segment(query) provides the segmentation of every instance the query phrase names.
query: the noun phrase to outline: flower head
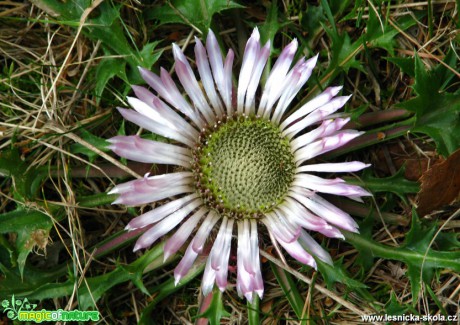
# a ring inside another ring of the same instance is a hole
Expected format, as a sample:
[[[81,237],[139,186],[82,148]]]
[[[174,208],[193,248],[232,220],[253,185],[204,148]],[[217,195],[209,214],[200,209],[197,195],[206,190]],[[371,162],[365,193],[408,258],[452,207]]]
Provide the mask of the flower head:
[[[128,97],[128,101],[134,110],[118,108],[124,118],[147,130],[170,139],[170,143],[147,140],[137,136],[117,136],[110,139],[111,149],[121,157],[146,163],[177,165],[175,172],[143,178],[118,185],[109,192],[119,194],[114,204],[123,204],[132,206],[167,200],[167,202],[132,220],[126,228],[131,230],[150,226],[138,240],[133,250],[146,248],[177,227],[173,235],[167,239],[164,248],[165,259],[175,253],[191,238],[184,255],[174,272],[176,283],[189,271],[216,225],[217,232],[207,260],[202,283],[203,294],[207,295],[216,283],[221,291],[226,289],[233,232],[237,233],[237,291],[249,300],[256,294],[262,297],[263,283],[260,266],[258,240],[258,227],[263,223],[271,234],[271,238],[281,245],[290,255],[302,263],[316,267],[315,258],[331,264],[331,257],[310,235],[306,230],[319,232],[328,237],[344,238],[339,229],[357,232],[359,228],[351,216],[323,198],[320,193],[334,194],[356,199],[370,194],[358,186],[346,184],[341,178],[325,179],[315,174],[325,172],[354,172],[369,166],[360,162],[328,163],[310,163],[317,156],[340,147],[362,133],[354,130],[340,130],[349,120],[334,113],[345,104],[350,96],[338,96],[342,87],[330,87],[291,114],[286,114],[289,105],[311,75],[318,56],[308,59],[303,58],[292,64],[298,46],[296,39],[284,48],[270,72],[260,96],[256,96],[261,77],[270,53],[270,42],[262,46],[257,27],[247,43],[236,88],[232,81],[233,50],[223,57],[214,34],[210,30],[205,45],[196,37],[195,58],[201,85],[181,49],[173,43],[175,71],[181,85],[180,90],[169,74],[162,68],[159,76],[140,67],[140,74],[155,93],[139,86],[132,86],[137,97]]]

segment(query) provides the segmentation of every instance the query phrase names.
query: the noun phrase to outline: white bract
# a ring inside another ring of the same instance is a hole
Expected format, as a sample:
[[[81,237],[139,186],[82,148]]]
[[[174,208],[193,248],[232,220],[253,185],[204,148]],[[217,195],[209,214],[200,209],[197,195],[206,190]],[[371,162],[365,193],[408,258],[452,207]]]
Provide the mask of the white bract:
[[[180,48],[174,44],[175,71],[181,86],[180,90],[166,70],[161,69],[159,76],[140,67],[141,75],[154,92],[139,86],[132,86],[136,97],[129,97],[128,101],[134,110],[118,108],[124,118],[145,129],[169,139],[171,143],[148,140],[137,136],[117,136],[109,139],[111,149],[121,157],[145,163],[176,165],[175,172],[138,179],[114,187],[109,193],[119,195],[114,203],[133,206],[159,202],[154,209],[132,220],[127,226],[127,230],[149,227],[138,239],[134,251],[148,247],[162,237],[176,229],[166,241],[164,248],[165,260],[174,254],[189,240],[187,248],[174,273],[176,284],[188,273],[197,257],[202,254],[207,242],[212,243],[205,269],[202,284],[203,293],[207,295],[216,283],[221,291],[226,289],[233,238],[237,241],[236,289],[251,302],[255,294],[262,297],[264,291],[259,258],[258,225],[264,224],[274,239],[295,259],[316,268],[316,258],[332,265],[332,258],[305,230],[315,231],[329,237],[343,238],[340,228],[358,233],[358,226],[351,216],[323,198],[321,193],[344,196],[356,200],[370,194],[359,186],[351,185],[339,178],[327,179],[315,175],[320,173],[355,172],[369,166],[361,162],[325,163],[311,162],[315,157],[340,147],[363,133],[353,130],[341,130],[350,119],[338,117],[336,113],[351,96],[337,96],[343,87],[330,87],[291,114],[287,114],[289,105],[311,75],[318,56],[309,59],[301,58],[292,64],[298,45],[296,39],[283,49],[272,69],[259,97],[260,80],[270,54],[270,43],[262,44],[256,27],[246,46],[237,85],[232,84],[234,52],[230,50],[226,57],[222,56],[215,35],[209,31],[205,47],[196,37],[195,58],[199,80]],[[236,227],[237,237],[232,236]]]

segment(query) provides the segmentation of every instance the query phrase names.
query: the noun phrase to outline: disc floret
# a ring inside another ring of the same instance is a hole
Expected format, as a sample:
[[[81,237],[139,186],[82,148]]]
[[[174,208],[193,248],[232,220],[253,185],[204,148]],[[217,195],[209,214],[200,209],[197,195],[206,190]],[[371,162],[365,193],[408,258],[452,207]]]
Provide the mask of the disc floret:
[[[259,218],[281,203],[292,183],[295,173],[295,164],[288,140],[281,133],[279,129],[268,120],[254,116],[247,116],[242,115],[218,121],[213,127],[203,130],[196,148],[193,153],[196,187],[205,202],[210,207],[238,219],[245,218]]]

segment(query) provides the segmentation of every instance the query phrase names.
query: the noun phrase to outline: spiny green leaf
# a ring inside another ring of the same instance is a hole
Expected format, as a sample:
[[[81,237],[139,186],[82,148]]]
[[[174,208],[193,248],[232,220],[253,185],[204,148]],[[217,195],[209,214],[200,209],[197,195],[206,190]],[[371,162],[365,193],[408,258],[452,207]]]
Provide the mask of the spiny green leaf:
[[[397,260],[406,263],[411,262],[415,264],[422,265],[422,264],[427,267],[446,268],[459,272],[460,270],[460,251],[451,252],[449,251],[438,251],[431,249],[429,251],[422,253],[416,250],[403,247],[393,247],[381,244],[356,234],[344,231],[344,234],[348,242],[360,251],[363,247],[369,249],[373,257],[379,257],[393,260]]]
[[[15,190],[23,201],[28,196],[27,183],[26,185],[27,180],[25,176],[26,166],[25,162],[21,160],[18,151],[14,149],[1,151],[0,154],[0,175],[15,178],[14,180]]]
[[[390,315],[401,315],[406,313],[411,307],[406,305],[401,305],[398,301],[394,292],[391,292],[391,294],[390,301],[386,304],[385,309],[386,313]]]
[[[122,58],[126,63],[112,66],[113,71],[100,72],[104,78],[97,84],[97,94],[100,96],[105,85],[110,78],[106,78],[116,71],[116,75],[123,79],[125,73],[119,71],[127,63],[131,66],[130,82],[133,83],[141,79],[137,69],[138,65],[147,68],[151,68],[151,63],[153,59],[146,60],[135,46],[134,42],[126,37],[125,29],[120,18],[120,6],[114,6],[110,1],[103,1],[97,7],[92,10],[90,15],[86,19],[82,31],[85,36],[94,41],[100,41],[107,55],[116,55]],[[92,1],[88,0],[58,1],[60,0],[34,0],[35,4],[55,17],[61,20],[65,20],[69,21],[71,26],[79,27],[81,19],[87,9],[92,5]],[[108,70],[107,65],[102,68]]]
[[[58,277],[65,275],[66,269],[65,265],[54,268],[53,269],[49,268],[44,271],[28,265],[26,265],[21,275],[19,268],[14,268],[6,258],[2,258],[0,261],[0,271],[2,274],[2,279],[0,282],[0,297],[4,297],[14,292],[22,297],[43,285],[54,282]],[[0,251],[3,249],[0,246]],[[1,252],[0,256],[2,256]]]
[[[324,12],[321,6],[316,6],[309,4],[305,12],[300,12],[300,22],[304,30],[308,32],[307,38],[309,41],[316,35],[316,31],[321,30],[321,25],[326,19]]]
[[[345,178],[348,183],[362,186],[370,190],[374,193],[383,192],[390,192],[394,193],[399,196],[402,200],[406,202],[406,194],[416,193],[420,190],[419,183],[407,180],[404,176],[404,167],[402,167],[396,174],[389,177],[383,178],[377,178],[373,176],[371,170],[364,171],[360,179],[352,178]]]
[[[356,264],[360,265],[366,271],[371,269],[374,264],[373,258],[368,258],[373,255],[369,248],[365,247],[361,247],[359,251],[360,253],[356,260]],[[366,217],[363,221],[359,223],[359,227],[360,235],[368,240],[372,240],[373,227],[375,218],[371,214]]]
[[[149,265],[159,259],[162,261],[163,243],[160,243],[149,250],[141,257],[129,265],[118,265],[114,270],[102,275],[91,277],[87,277],[81,284],[78,290],[78,299],[81,309],[85,310],[94,306],[101,296],[115,285],[128,281],[133,281],[145,294],[149,293],[142,283],[141,278],[144,271]],[[28,288],[29,290],[24,289],[20,294],[25,295],[30,299],[35,299],[40,300],[52,298],[57,298],[70,295],[75,291],[75,282],[79,280],[73,277],[73,273],[69,273],[68,280],[62,283],[47,283],[41,286]],[[163,263],[157,264],[162,265]]]
[[[303,309],[304,301],[298,290],[297,285],[293,279],[291,274],[279,267],[272,263],[270,263],[272,270],[275,275],[276,279],[284,293],[291,306],[298,318],[301,318]]]
[[[206,311],[196,316],[196,318],[207,318],[211,325],[217,325],[221,324],[221,317],[227,317],[232,316],[225,309],[222,300],[222,292],[216,288],[211,292],[212,298],[211,303]]]
[[[30,250],[20,251],[22,241],[27,243],[27,239],[33,239],[28,243],[33,245],[33,240],[43,240],[45,234],[44,230],[48,227],[48,232],[52,225],[49,217],[41,212],[23,209],[19,209],[15,211],[0,215],[0,233],[18,233],[15,244],[16,250],[7,242],[0,241],[0,271],[4,274],[4,278],[0,283],[0,296],[3,296],[2,292],[15,292],[23,294],[34,291],[40,286],[44,285],[49,282],[54,282],[56,278],[65,274],[66,268],[65,264],[54,269],[48,269],[44,271],[28,266],[16,270],[14,267],[18,264],[16,251],[21,252],[20,257],[26,257]],[[149,250],[138,262],[134,262],[133,269],[129,269],[125,272],[133,273],[133,277],[139,276],[136,270],[144,270],[162,251]],[[90,207],[110,203],[113,199],[112,195],[102,194],[98,194],[91,196],[82,198],[76,201],[82,206]],[[62,283],[59,291],[47,291],[54,295],[65,292],[67,287]],[[53,215],[57,220],[61,216],[60,212],[55,212],[53,207]],[[69,285],[68,289],[72,290],[73,282]],[[20,265],[23,265],[25,261],[19,260]],[[39,297],[50,298],[42,295]],[[128,242],[133,239],[127,239],[126,242]],[[10,251],[6,254],[3,252]]]
[[[327,18],[328,19],[332,29],[333,33],[337,35],[337,29],[335,20],[330,7],[328,1],[324,0],[321,0],[320,2],[323,9]]]
[[[355,1],[349,0],[330,0],[326,2],[329,6],[331,12],[334,17],[338,17],[344,14],[345,10],[350,7],[350,5],[355,3]]]
[[[459,250],[460,248],[460,233],[456,232],[450,232],[448,233],[442,232],[436,235],[435,243],[436,247],[440,250],[444,250],[448,251],[453,250]]]
[[[145,82],[137,72],[137,67],[133,67],[135,71],[130,70],[129,74],[126,73],[126,65],[127,61],[119,58],[105,57],[99,62],[96,70],[95,83],[95,91],[98,104],[102,98],[102,94],[108,82],[116,76],[125,82],[127,89],[126,91],[120,91],[124,96],[129,89],[130,89],[129,84],[143,84]],[[152,42],[145,45],[139,53],[139,61],[144,68],[151,69],[153,65],[160,57],[163,53],[163,51],[158,51],[154,53],[155,48],[159,42]],[[107,56],[111,55],[110,51],[105,51]]]
[[[110,144],[106,139],[98,137],[94,135],[82,128],[80,130],[81,134],[81,138],[100,150],[106,152],[111,150],[107,148]],[[88,157],[90,161],[94,161],[98,155],[97,153],[79,143],[71,144],[71,153],[79,153],[84,154]]]
[[[323,26],[329,21],[333,29],[337,25],[336,20],[343,15],[344,12],[353,2],[349,0],[330,0],[328,1],[321,1],[319,5],[315,6],[311,3],[307,3],[307,7],[305,12],[299,12],[300,23],[302,27],[302,32],[308,32],[304,39],[307,41],[300,42],[301,48],[309,43],[308,46],[312,47],[314,41],[323,31]]]
[[[334,265],[332,266],[326,263],[325,263],[318,259],[316,260],[318,268],[326,283],[328,288],[332,288],[334,283],[337,282],[342,283],[352,290],[366,288],[368,287],[359,281],[354,279],[349,276],[343,266],[343,257],[338,260],[334,261]]]
[[[265,42],[270,41],[272,53],[278,53],[278,49],[274,49],[273,46],[275,36],[279,31],[279,30],[290,23],[285,20],[281,22],[280,21],[279,13],[277,5],[277,0],[271,2],[264,24],[260,26],[259,31],[260,31],[261,39],[265,45]],[[270,68],[272,65],[272,56],[269,56],[268,59],[267,64],[264,70],[262,78],[262,83],[265,83],[270,73]]]
[[[405,57],[404,58],[396,57],[387,57],[386,60],[395,64],[406,74],[412,77],[415,77],[415,62],[413,58],[409,58]]]
[[[159,41],[154,42],[146,43],[140,52],[140,58],[143,63],[143,67],[150,68],[151,68],[154,63],[159,59],[163,52],[162,50],[155,53],[154,54],[155,47],[159,44]]]
[[[7,149],[0,152],[0,175],[3,175],[7,177],[12,177],[14,181],[14,187],[13,194],[14,198],[22,202],[26,202],[31,200],[35,197],[43,179],[48,176],[46,170],[28,169],[28,163],[22,160],[17,149],[13,148],[14,149]]]
[[[103,92],[108,82],[116,76],[127,82],[128,82],[125,70],[126,68],[126,61],[118,58],[104,58],[99,62],[96,71],[95,93],[98,104],[102,97]]]
[[[367,43],[367,47],[378,48],[385,49],[389,54],[394,55],[394,46],[396,42],[395,37],[402,31],[404,31],[413,26],[424,16],[424,13],[413,13],[413,15],[407,15],[399,18],[399,19],[393,23],[399,27],[397,28],[388,24],[386,20],[382,16],[378,17],[375,11],[369,8],[369,18],[367,22],[367,32],[363,35],[364,39]]]
[[[414,210],[411,229],[408,234],[403,244],[399,247],[392,247],[381,244],[357,234],[346,232],[344,234],[348,242],[355,246],[360,253],[364,252],[370,255],[366,258],[377,257],[400,261],[406,264],[408,268],[407,273],[410,280],[414,304],[417,303],[417,298],[420,291],[422,281],[426,283],[430,283],[436,269],[441,269],[445,268],[460,272],[460,251],[436,251],[429,246],[433,238],[435,231],[434,225],[426,226],[422,225],[417,216]]]
[[[361,40],[360,42],[356,41],[352,43],[349,35],[345,32],[342,34],[335,33],[330,29],[324,26],[325,30],[329,35],[332,41],[331,53],[332,53],[330,65],[325,74],[333,71],[338,68],[339,68],[346,72],[351,68],[363,70],[362,66],[355,58],[359,51],[361,44]]]
[[[150,316],[153,311],[158,303],[175,292],[179,290],[186,285],[200,274],[201,274],[204,269],[205,263],[205,259],[198,259],[194,264],[187,274],[181,280],[176,286],[175,282],[175,278],[171,278],[163,283],[149,289],[149,290],[154,298],[142,311],[140,319],[139,324],[153,324]]]
[[[428,226],[423,226],[415,211],[414,210],[410,232],[408,233],[402,246],[408,249],[419,253],[423,255],[429,252],[430,248],[429,246],[436,230],[435,224]],[[414,298],[418,297],[420,290],[422,279],[426,284],[431,281],[433,274],[433,267],[427,265],[427,266],[408,260],[406,262],[408,266],[407,274],[411,283],[412,294]]]
[[[147,11],[145,16],[149,19],[158,19],[160,24],[177,23],[185,24],[199,29],[202,33],[206,34],[211,25],[213,15],[232,8],[242,8],[244,7],[233,1],[227,0],[174,0],[160,7],[158,7]]]
[[[439,153],[445,156],[448,156],[460,147],[460,93],[451,93],[447,92],[443,89],[452,77],[452,72],[442,65],[438,65],[435,69],[427,70],[424,66],[420,58],[416,55],[415,62],[415,83],[413,88],[418,96],[399,105],[416,114],[416,121],[412,131],[426,134],[434,139]],[[449,56],[445,59],[455,68],[451,58]]]
[[[354,6],[352,10],[342,18],[341,18],[340,22],[342,22],[350,20],[356,20],[355,26],[358,28],[361,26],[362,18],[364,11],[365,5],[363,5],[364,0],[358,0],[354,1]]]
[[[120,13],[119,15],[120,7],[111,6],[110,2],[104,1],[99,6],[93,17],[88,20],[83,31],[87,37],[95,41],[101,41],[104,47],[110,49],[112,53],[120,55],[134,68],[142,64],[136,49],[133,49],[124,32],[121,22]]]
[[[407,234],[404,242],[401,246],[411,250],[419,252],[424,254],[429,248],[430,243],[436,230],[436,226],[434,223],[428,226],[422,224],[415,211],[413,213],[411,227],[410,231]]]
[[[418,265],[410,262],[406,264],[408,268],[406,273],[409,278],[411,285],[411,289],[414,305],[417,303],[419,294],[421,289],[422,282],[429,284],[433,276],[434,272],[433,268],[425,267],[422,268],[420,265]]]
[[[263,25],[259,29],[263,43],[270,40],[272,45],[276,34],[277,35],[280,29],[284,27],[290,23],[286,21],[280,22],[279,11],[277,5],[277,1],[272,1],[268,10],[267,16]]]
[[[367,47],[376,47],[385,49],[392,57],[394,54],[395,36],[400,33],[395,28],[388,24],[382,16],[377,16],[376,12],[369,6],[369,17],[367,21],[367,31],[364,35],[364,39],[368,42]]]
[[[11,233],[16,233],[17,237],[15,243],[17,255],[17,261],[12,261],[13,266],[17,263],[21,275],[22,277],[27,256],[35,248],[46,249],[49,233],[53,223],[49,216],[43,213],[38,211],[20,208],[14,211],[6,213],[0,215],[0,234]]]
[[[399,34],[399,30],[405,30],[416,24],[419,16],[415,14],[415,18],[410,16],[402,17],[397,21],[398,29],[391,26],[384,26],[383,32],[380,26],[380,22],[376,21],[376,17],[370,21],[371,25],[371,32],[365,33],[356,40],[352,42],[351,36],[344,32],[341,34],[337,31],[324,25],[323,27],[332,41],[331,52],[332,54],[330,63],[323,75],[329,78],[321,77],[321,80],[324,80],[326,86],[342,71],[347,72],[351,67],[365,72],[365,70],[360,62],[356,60],[356,55],[360,53],[365,47],[370,48],[383,48],[391,53],[393,50],[394,37]]]
[[[0,215],[0,234],[12,233],[16,233],[16,239],[13,246],[8,242],[0,241],[0,245],[6,248],[10,253],[10,262],[12,267],[19,266],[18,270],[24,284],[30,282],[35,285],[38,281],[33,278],[30,278],[30,274],[35,275],[40,273],[37,269],[32,272],[27,272],[25,265],[27,257],[33,249],[40,248],[46,250],[47,240],[50,231],[53,225],[53,221],[50,216],[43,212],[22,207],[13,211],[6,213]],[[93,206],[97,202],[99,206],[102,203],[108,203],[113,201],[113,196],[105,194],[100,194],[83,198],[80,202],[81,206]],[[64,216],[62,209],[52,205],[48,205],[49,209],[49,213],[53,216],[54,220],[61,220]],[[13,280],[7,276],[7,280],[8,286],[13,287],[12,284],[15,283],[13,273],[9,272],[9,277],[13,276]],[[5,261],[0,260],[0,264],[6,264]],[[0,281],[1,285],[6,282]],[[2,288],[0,284],[0,293]]]
[[[99,194],[95,194],[88,196],[78,197],[77,200],[79,206],[82,207],[97,207],[103,205],[112,203],[116,198],[117,196],[116,194],[98,193]]]

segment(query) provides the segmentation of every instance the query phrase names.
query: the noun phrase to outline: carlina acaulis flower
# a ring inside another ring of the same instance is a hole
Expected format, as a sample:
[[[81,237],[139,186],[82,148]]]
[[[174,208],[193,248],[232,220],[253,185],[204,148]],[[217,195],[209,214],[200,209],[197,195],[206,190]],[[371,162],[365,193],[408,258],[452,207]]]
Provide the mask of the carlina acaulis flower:
[[[270,41],[262,46],[256,27],[246,45],[236,86],[232,81],[233,50],[223,57],[214,33],[209,31],[205,45],[195,37],[195,61],[201,85],[189,62],[179,47],[173,44],[176,74],[180,82],[180,89],[165,69],[161,69],[159,76],[140,67],[141,76],[154,91],[138,86],[132,86],[136,97],[127,97],[128,102],[134,110],[117,108],[124,118],[151,132],[170,139],[170,143],[149,140],[136,136],[116,136],[110,139],[110,148],[121,157],[145,163],[177,165],[175,172],[160,175],[149,176],[118,185],[108,193],[120,195],[113,203],[134,206],[157,202],[166,202],[130,221],[125,229],[132,230],[150,226],[137,241],[133,251],[148,247],[168,233],[175,230],[164,245],[164,260],[177,252],[191,238],[184,255],[174,272],[176,284],[187,274],[209,238],[215,237],[207,261],[202,282],[203,295],[207,295],[216,283],[221,291],[226,290],[233,235],[236,230],[237,254],[237,291],[251,302],[255,293],[262,298],[264,288],[260,265],[258,239],[258,228],[262,223],[285,251],[300,262],[316,268],[315,258],[331,264],[331,257],[311,236],[308,231],[317,231],[328,237],[344,238],[339,228],[358,233],[358,226],[351,216],[323,198],[321,193],[344,196],[356,200],[371,194],[358,186],[350,185],[340,178],[325,179],[315,175],[320,173],[355,172],[369,166],[361,162],[325,163],[308,164],[313,158],[344,145],[362,133],[355,130],[341,130],[349,120],[336,113],[351,96],[337,96],[343,87],[330,87],[291,114],[286,114],[289,105],[311,75],[318,56],[293,62],[298,44],[296,39],[283,49],[271,70],[264,86],[260,86],[260,79],[270,54]],[[214,227],[218,235],[209,236]]]

